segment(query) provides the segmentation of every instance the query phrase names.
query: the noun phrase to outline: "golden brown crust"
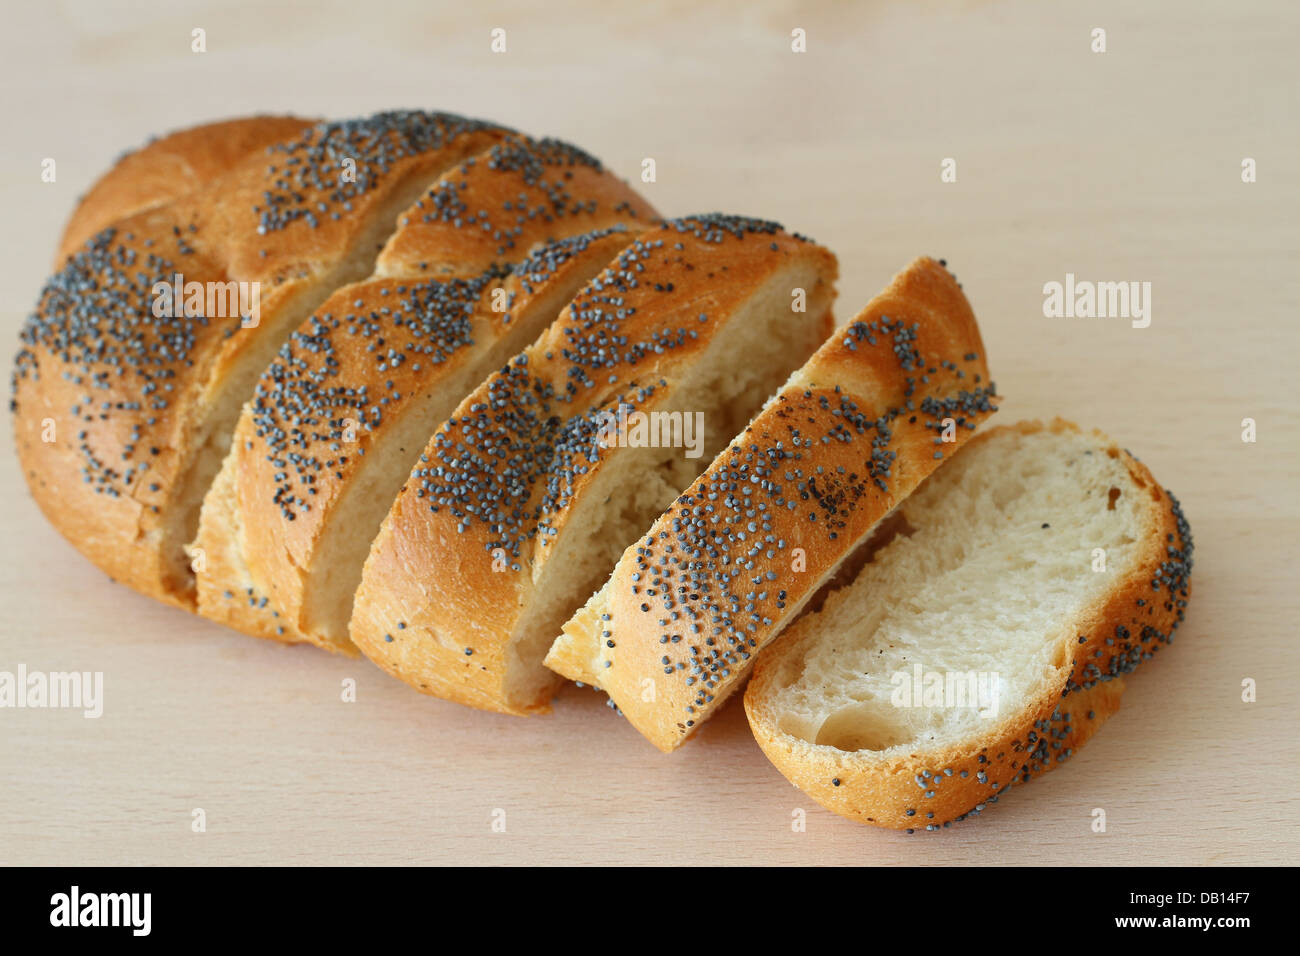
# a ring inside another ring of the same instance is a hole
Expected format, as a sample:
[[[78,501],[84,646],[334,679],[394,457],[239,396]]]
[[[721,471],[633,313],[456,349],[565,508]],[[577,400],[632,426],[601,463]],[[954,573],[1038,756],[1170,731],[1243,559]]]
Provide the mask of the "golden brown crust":
[[[849,324],[838,330],[707,470],[621,559],[608,584],[565,628],[546,662],[559,673],[604,689],[630,722],[661,750],[672,750],[689,737],[744,681],[755,653],[772,640],[880,521],[992,411],[994,395],[975,318],[955,279],[937,262],[922,257],[911,264]],[[938,443],[941,423],[951,417],[953,443]]]
[[[439,114],[400,113],[310,127],[294,139],[254,153],[218,180],[181,198],[117,222],[88,242],[48,281],[36,312],[25,325],[13,376],[12,403],[19,456],[34,496],[53,525],[91,560],[136,589],[182,607],[193,607],[193,587],[176,530],[222,454],[232,422],[214,420],[229,407],[236,412],[248,367],[260,368],[289,329],[284,321],[369,262],[373,237],[389,231],[381,212],[444,169],[506,135],[497,127]],[[247,326],[229,304],[216,315],[171,315],[155,291],[177,277],[211,291],[232,281],[260,290],[260,321]],[[340,182],[340,168],[346,160],[356,163],[356,180]]]
[[[889,828],[938,830],[983,810],[1015,782],[1024,782],[1057,766],[1080,748],[1119,707],[1125,676],[1170,640],[1183,617],[1189,591],[1192,549],[1190,531],[1176,499],[1157,484],[1147,467],[1094,430],[1100,448],[1123,462],[1134,482],[1151,501],[1143,549],[1133,568],[1078,621],[1079,639],[1065,638],[1057,650],[1055,674],[1025,708],[1002,719],[987,734],[959,745],[893,758],[811,744],[781,730],[770,702],[779,673],[801,658],[805,648],[818,639],[814,614],[799,622],[760,656],[745,696],[746,713],[760,746],[778,770],[827,809],[853,820]],[[1058,419],[1049,425],[1028,421],[1005,427],[1028,435],[1045,429],[1079,431],[1076,425]],[[989,440],[1003,428],[978,435],[971,444]]]
[[[421,463],[397,500],[370,552],[351,627],[353,641],[382,668],[422,691],[483,709],[519,714],[549,710],[550,687],[528,700],[512,699],[506,688],[513,668],[512,644],[526,609],[537,599],[534,586],[548,541],[554,538],[582,493],[583,471],[598,468],[604,455],[594,439],[594,414],[620,399],[638,406],[670,390],[681,372],[700,355],[722,326],[768,279],[794,262],[809,263],[825,288],[808,290],[808,298],[828,306],[836,262],[828,251],[786,233],[773,223],[710,215],[671,221],[642,235],[581,293],[536,344],[469,395],[424,450]]]
[[[153,280],[174,269],[200,274],[220,274],[220,264],[176,235],[178,207],[171,206],[145,212],[120,222],[117,237],[92,239],[46,286],[39,312],[49,319],[29,320],[14,374],[14,430],[19,459],[31,493],[49,520],[78,550],[116,580],[172,603],[186,603],[163,584],[166,574],[160,551],[158,514],[167,504],[166,490],[177,482],[183,464],[176,450],[183,445],[187,420],[170,409],[196,400],[194,382],[176,384],[167,374],[168,335],[189,341],[209,334],[198,319],[179,318],[165,330],[137,320],[138,311],[147,307]],[[129,337],[100,341],[95,335],[104,323],[133,328]],[[119,262],[153,263],[153,277],[119,267]],[[147,364],[157,356],[158,373]]]
[[[274,144],[288,141],[316,121],[290,116],[253,116],[200,125],[168,134],[122,156],[82,197],[65,228],[55,260],[56,269],[92,235],[113,223],[193,193],[245,161],[247,157]]]
[[[497,265],[521,261],[539,243],[613,226],[641,222],[648,227],[656,216],[654,209],[594,157],[571,144],[548,138],[536,139],[513,134],[450,171],[398,219],[399,230],[389,239],[376,264],[376,277],[476,276]]]

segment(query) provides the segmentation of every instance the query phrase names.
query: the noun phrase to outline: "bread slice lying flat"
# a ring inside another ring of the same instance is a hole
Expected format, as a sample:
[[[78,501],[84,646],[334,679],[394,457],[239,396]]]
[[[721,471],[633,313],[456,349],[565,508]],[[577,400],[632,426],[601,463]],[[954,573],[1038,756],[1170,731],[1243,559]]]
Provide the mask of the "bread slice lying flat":
[[[24,326],[14,372],[11,404],[20,462],[34,497],[52,524],[86,556],[115,578],[149,595],[192,610],[195,605],[194,576],[185,549],[197,533],[201,503],[218,471],[243,404],[282,342],[336,288],[371,274],[377,252],[396,227],[396,218],[446,169],[504,137],[500,127],[445,114],[402,112],[311,126],[268,149],[259,145],[242,161],[195,191],[113,222],[85,243],[46,284],[36,310]],[[200,296],[169,309],[156,290],[179,281],[200,290]],[[259,291],[260,315],[246,320],[239,313],[236,282]],[[120,176],[115,182],[131,206],[138,202]],[[154,175],[148,163],[139,175]]]
[[[750,724],[765,754],[788,778],[826,808],[851,819],[886,827],[937,829],[984,809],[1013,785],[1060,765],[1118,708],[1127,674],[1172,639],[1185,611],[1192,560],[1192,538],[1176,499],[1159,485],[1146,467],[1103,435],[1059,420],[997,428],[980,435],[900,505],[888,539],[872,543],[876,549],[853,582],[830,594],[820,612],[807,614],[761,655],[744,699]]]
[[[941,263],[922,257],[911,264],[849,324],[835,332],[693,484],[622,555],[611,578],[564,627],[545,661],[556,672],[606,691],[627,719],[660,750],[672,750],[688,738],[743,682],[759,649],[776,637],[876,525],[996,409],[977,323],[960,286]]]
[[[828,251],[764,221],[710,214],[669,221],[640,235],[576,296],[550,330],[467,397],[429,443],[387,518],[366,562],[351,624],[351,638],[378,665],[424,692],[487,709],[524,715],[546,709],[560,678],[541,663],[564,621],[605,577],[624,548],[663,510],[830,330],[836,262]],[[607,440],[604,424],[620,411],[678,416],[666,442]],[[705,423],[698,457],[690,457],[685,425],[700,415]]]
[[[489,373],[534,340],[585,283],[655,216],[654,210],[594,158],[567,144],[512,135],[448,172],[409,208],[379,258],[374,277],[337,290],[292,335],[268,367],[239,420],[230,452],[205,502],[194,552],[200,613],[258,636],[357,653],[347,635],[353,600],[366,556],[384,517],[433,431]]]

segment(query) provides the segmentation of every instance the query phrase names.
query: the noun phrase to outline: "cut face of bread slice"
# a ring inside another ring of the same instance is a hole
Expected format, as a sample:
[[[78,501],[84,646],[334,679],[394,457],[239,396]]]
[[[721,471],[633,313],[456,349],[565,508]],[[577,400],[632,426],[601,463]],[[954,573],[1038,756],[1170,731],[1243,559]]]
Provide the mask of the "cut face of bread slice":
[[[1170,640],[1185,611],[1192,560],[1191,534],[1175,499],[1156,483],[1148,469],[1105,437],[1060,421],[995,429],[976,438],[899,507],[902,532],[878,548],[853,581],[829,596],[820,612],[806,615],[761,656],[744,700],[752,727],[765,753],[786,776],[824,806],[848,818],[888,827],[937,829],[992,804],[1011,785],[1057,766],[1077,750],[1118,707],[1125,676]]]
[[[242,404],[286,336],[337,287],[367,276],[399,213],[448,167],[502,139],[503,129],[449,115],[406,112],[310,127],[297,137],[256,153],[202,190],[119,222],[95,236],[47,283],[36,312],[23,328],[13,381],[16,444],[33,495],[54,526],[107,573],[145,593],[192,610],[195,582],[184,549],[197,532],[200,506],[224,456]]]
[[[446,174],[400,218],[403,224],[380,256],[381,275],[337,291],[292,337],[266,371],[237,428],[235,442],[204,509],[196,551],[205,568],[198,572],[200,613],[256,635],[355,653],[347,634],[353,597],[370,544],[432,431],[487,374],[536,338],[577,291],[634,236],[623,224],[652,219],[654,211],[589,155],[564,144],[512,135]]]
[[[566,677],[604,689],[627,719],[655,745],[667,752],[684,742],[743,682],[758,650],[777,636],[877,524],[993,411],[994,386],[989,380],[976,320],[957,282],[939,262],[919,258],[852,322],[835,333],[698,478],[622,556],[608,581],[565,626],[546,658],[546,665]]]
[[[829,330],[835,263],[829,252],[763,221],[713,215],[671,221],[642,235],[585,287],[542,338],[468,396],[430,442],[388,516],[368,558],[352,618],[351,637],[378,665],[425,692],[485,709],[524,715],[546,709],[559,678],[541,664],[563,621],[605,576],[618,554],[678,493]],[[636,429],[653,422],[656,438]]]

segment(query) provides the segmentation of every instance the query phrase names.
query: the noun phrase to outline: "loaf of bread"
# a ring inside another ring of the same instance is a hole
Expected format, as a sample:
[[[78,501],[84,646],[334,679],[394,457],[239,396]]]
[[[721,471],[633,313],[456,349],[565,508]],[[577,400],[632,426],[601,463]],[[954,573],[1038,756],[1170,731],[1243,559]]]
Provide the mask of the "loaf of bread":
[[[822,805],[851,819],[886,827],[935,830],[983,810],[1011,786],[1061,765],[1117,710],[1127,674],[1173,639],[1187,602],[1192,559],[1192,536],[1177,500],[1157,483],[1147,468],[1105,436],[1059,420],[997,428],[979,435],[902,504],[892,538],[882,541],[852,583],[830,594],[820,612],[807,614],[761,655],[744,699],[751,726],[765,753],[780,771]]]
[[[542,337],[471,393],[429,442],[386,519],[366,562],[351,624],[351,639],[382,668],[426,692],[484,709],[523,714],[546,710],[560,678],[541,663],[564,621],[607,575],[621,552],[666,507],[830,331],[836,262],[828,251],[769,222],[710,214],[671,220],[641,234],[580,292]],[[647,422],[669,423],[668,441],[642,441],[635,429]]]
[[[184,548],[196,536],[201,503],[224,457],[241,408],[283,341],[336,288],[371,274],[377,253],[403,211],[447,169],[505,137],[501,127],[444,114],[403,112],[303,127],[296,135],[265,148],[265,134],[239,136],[254,149],[241,160],[229,163],[225,123],[193,132],[178,153],[201,154],[206,140],[220,159],[193,176],[199,188],[157,205],[131,191],[135,177],[184,190],[188,175],[159,174],[153,162],[137,162],[108,178],[135,211],[111,221],[78,249],[46,284],[35,312],[23,327],[11,398],[19,458],[33,495],[55,528],[110,575],[153,597],[192,609],[195,605],[195,580]],[[92,209],[73,218],[91,223],[102,224],[105,213]]]
[[[918,258],[851,322],[832,331],[837,259],[827,250],[766,220],[715,214],[666,219],[580,148],[449,114],[402,111],[337,123],[278,116],[237,119],[173,133],[121,158],[74,211],[14,364],[11,404],[19,459],[35,500],[62,535],[107,573],[144,593],[260,637],[364,655],[417,690],[478,708],[525,716],[546,710],[563,677],[599,688],[644,737],[666,752],[686,741],[751,675],[744,706],[762,749],[781,772],[831,811],[881,827],[942,829],[1069,757],[1117,707],[1127,674],[1172,638],[1186,608],[1193,542],[1177,501],[1111,440],[1060,421],[975,432],[998,402],[973,311],[945,262]]]
[[[356,653],[348,637],[349,617],[364,561],[382,520],[432,432],[487,374],[533,341],[587,281],[630,239],[626,227],[652,220],[655,211],[590,156],[567,144],[512,134],[446,173],[404,213],[378,260],[375,276],[336,291],[289,338],[263,374],[235,430],[230,452],[204,504],[192,562],[197,574],[199,613],[256,635]]]
[[[879,522],[993,412],[995,398],[975,317],[957,282],[940,263],[923,257],[910,265],[850,323],[835,333],[662,516],[623,553],[611,578],[564,627],[545,661],[556,672],[604,690],[627,719],[657,747],[670,751],[688,738],[746,679],[755,654],[781,631]]]

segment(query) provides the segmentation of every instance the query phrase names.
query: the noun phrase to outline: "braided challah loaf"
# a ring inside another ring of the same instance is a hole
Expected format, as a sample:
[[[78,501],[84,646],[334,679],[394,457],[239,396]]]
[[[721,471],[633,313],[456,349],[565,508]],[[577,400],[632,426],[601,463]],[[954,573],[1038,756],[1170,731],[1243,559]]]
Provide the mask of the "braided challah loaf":
[[[758,669],[745,698],[751,726],[771,761],[821,803],[848,817],[891,827],[942,826],[1067,756],[1117,707],[1124,675],[1170,638],[1186,603],[1192,542],[1177,504],[1128,453],[1062,423],[971,435],[997,401],[973,311],[944,262],[918,258],[851,322],[832,332],[837,259],[827,250],[766,220],[715,214],[666,219],[580,148],[449,114],[401,111],[340,123],[272,116],[230,120],[172,134],[122,158],[84,197],[66,227],[51,276],[21,334],[10,399],[19,459],[34,497],[53,525],[99,568],[141,592],[257,636],[366,656],[422,692],[512,715],[544,712],[563,677],[595,686],[658,748],[679,747]],[[923,657],[927,668],[976,662],[1005,672],[1003,722],[976,727],[963,715],[892,711],[882,705],[881,678]],[[1112,578],[1081,573],[1078,555],[1094,545],[1114,552]]]

